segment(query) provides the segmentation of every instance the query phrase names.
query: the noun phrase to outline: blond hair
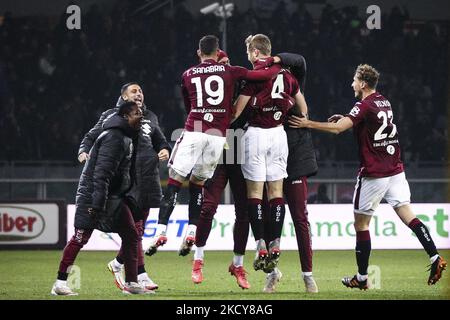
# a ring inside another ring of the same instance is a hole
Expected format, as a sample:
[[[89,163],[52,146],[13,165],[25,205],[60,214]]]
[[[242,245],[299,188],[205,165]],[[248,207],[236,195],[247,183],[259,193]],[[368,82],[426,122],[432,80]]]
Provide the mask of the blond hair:
[[[373,67],[367,64],[360,64],[357,68],[355,72],[356,77],[361,81],[363,81],[367,83],[368,87],[372,88],[370,89],[375,89],[377,85],[380,73]]]
[[[252,35],[248,36],[245,40],[245,43],[249,51],[250,50],[256,49],[258,50],[264,55],[270,55],[271,53],[271,42],[269,38],[266,35],[262,34],[255,34],[257,35]]]

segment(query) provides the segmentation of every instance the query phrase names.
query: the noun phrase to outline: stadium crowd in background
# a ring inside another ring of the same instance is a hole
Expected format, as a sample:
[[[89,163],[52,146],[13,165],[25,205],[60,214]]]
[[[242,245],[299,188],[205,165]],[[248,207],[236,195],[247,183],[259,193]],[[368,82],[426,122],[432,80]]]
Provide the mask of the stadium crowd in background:
[[[0,24],[0,126],[0,142],[3,147],[0,160],[74,160],[82,135],[92,127],[102,112],[115,104],[117,87],[129,81],[138,81],[149,95],[148,106],[159,116],[161,127],[169,140],[174,129],[183,127],[185,116],[179,84],[179,79],[186,65],[193,65],[198,61],[195,55],[197,39],[206,34],[219,34],[220,19],[212,15],[193,15],[181,4],[150,15],[132,15],[141,1],[116,1],[111,10],[103,10],[96,5],[82,10],[82,30],[67,30],[66,25],[67,14],[63,13],[58,22],[49,17],[17,17],[13,13],[5,13]],[[273,49],[301,53],[307,58],[310,76],[306,88],[312,119],[324,120],[329,114],[342,111],[355,100],[348,88],[355,64],[363,62],[378,66],[383,76],[378,88],[387,95],[395,108],[396,118],[402,120],[401,134],[405,160],[409,163],[413,161],[445,161],[447,156],[443,147],[449,141],[446,115],[448,67],[448,25],[431,22],[411,22],[406,9],[395,8],[383,14],[381,30],[367,30],[364,17],[360,16],[356,7],[333,8],[330,4],[324,7],[319,21],[314,21],[305,7],[300,5],[295,12],[288,12],[281,1],[272,13],[259,15],[251,9],[245,12],[235,10],[228,22],[228,53],[233,54],[233,64],[249,66],[241,42],[248,34],[263,33],[273,39]],[[314,133],[317,160],[357,160],[350,133],[339,138]],[[429,128],[429,135],[415,128]],[[290,19],[276,19],[286,15]],[[327,54],[332,47],[334,54]]]

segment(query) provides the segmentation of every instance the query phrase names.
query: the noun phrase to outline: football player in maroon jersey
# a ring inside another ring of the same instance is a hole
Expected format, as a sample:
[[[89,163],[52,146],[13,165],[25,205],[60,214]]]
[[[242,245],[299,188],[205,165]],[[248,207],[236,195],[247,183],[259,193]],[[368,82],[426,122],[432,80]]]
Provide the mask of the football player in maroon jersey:
[[[232,262],[228,269],[231,274],[235,276],[239,286],[244,289],[250,288],[243,265],[249,229],[249,221],[247,211],[247,199],[246,194],[241,191],[247,189],[238,156],[240,152],[240,138],[239,129],[244,129],[247,123],[248,116],[252,108],[249,103],[245,110],[231,125],[234,135],[227,137],[229,146],[237,146],[224,153],[223,164],[218,165],[213,176],[204,187],[204,200],[197,229],[196,240],[196,246],[191,277],[193,282],[199,285],[203,280],[204,250],[212,225],[212,220],[216,212],[222,193],[229,181],[235,203],[236,218],[233,233],[234,245]],[[288,53],[281,53],[274,56],[276,63],[279,62],[292,68],[304,84],[306,72],[306,66],[304,58],[300,55]],[[288,198],[294,207],[291,212],[295,215],[294,222],[297,231],[298,224],[308,220],[301,215],[307,214],[302,195],[307,192],[299,192],[298,185],[293,183],[294,188],[287,187],[291,191]],[[295,147],[301,154],[300,158],[297,151],[293,153],[300,162],[301,172],[296,164],[291,167],[291,172],[297,180],[298,174],[303,176],[308,172],[314,171],[307,160],[309,155],[305,146],[305,139],[299,139],[297,134]],[[306,230],[302,229],[301,234],[302,249],[310,245],[309,233],[307,225]],[[314,284],[314,288],[317,288],[312,277],[312,263],[305,263],[306,269],[301,271],[308,272],[305,282]],[[305,261],[312,261],[312,250],[302,250],[302,255],[302,267]],[[225,52],[219,51],[219,63],[229,63],[229,59]],[[305,129],[295,129],[287,128],[291,132],[310,132]],[[303,185],[302,190],[306,190],[306,176]],[[311,144],[311,152],[314,152]],[[272,275],[267,278],[273,279]]]
[[[219,49],[219,39],[211,34],[202,38],[199,43],[198,55],[202,63],[188,69],[183,73],[181,86],[188,117],[185,124],[185,130],[177,141],[169,161],[169,178],[168,185],[161,204],[157,228],[154,239],[146,252],[147,256],[156,253],[158,247],[167,242],[166,230],[169,218],[175,206],[178,193],[182,184],[190,173],[189,184],[190,197],[189,206],[189,223],[186,234],[179,251],[179,255],[184,256],[189,253],[195,241],[196,228],[203,200],[203,186],[206,180],[212,177],[226,143],[225,132],[229,126],[233,110],[232,100],[236,82],[240,80],[256,80],[267,81],[277,74],[280,69],[280,65],[274,65],[269,68],[250,71],[243,67],[226,65],[218,63]],[[267,60],[266,68],[273,63],[273,58]]]
[[[415,215],[410,206],[410,188],[405,176],[403,164],[400,158],[400,149],[397,128],[393,121],[393,114],[391,103],[376,90],[379,74],[377,70],[371,66],[364,64],[358,66],[354,75],[352,86],[356,98],[359,100],[347,115],[334,115],[328,119],[328,122],[318,122],[293,116],[288,122],[294,127],[304,127],[337,134],[352,128],[359,147],[360,168],[353,200],[355,221],[354,225],[356,232],[356,258],[358,269],[357,274],[352,277],[344,277],[341,282],[347,287],[367,290],[368,267],[371,248],[371,241],[369,229],[370,220],[383,197],[393,208],[399,217],[415,234],[423,246],[430,258],[431,263],[428,281],[429,285],[435,284],[441,277],[448,263],[439,254],[427,228]]]
[[[236,114],[243,110],[252,97],[261,92],[267,92],[271,99],[260,99],[268,102],[254,107],[249,116],[249,126],[241,141],[241,146],[243,158],[242,171],[246,180],[247,188],[248,210],[250,222],[256,243],[256,255],[254,261],[254,270],[269,269],[273,270],[277,265],[280,254],[280,239],[285,213],[285,208],[283,196],[283,179],[287,177],[287,168],[288,148],[287,137],[283,125],[288,110],[294,106],[294,102],[289,99],[283,99],[283,96],[295,98],[296,105],[300,114],[300,105],[305,104],[304,98],[300,91],[296,78],[286,69],[281,69],[276,78],[263,82],[251,82],[246,84],[236,102]],[[255,71],[264,68],[265,59],[270,58],[271,50],[271,43],[269,38],[262,34],[257,34],[246,39],[247,52],[249,61],[253,64]],[[264,238],[264,225],[262,209],[263,190],[265,182],[267,182],[270,206],[271,224],[268,247]]]

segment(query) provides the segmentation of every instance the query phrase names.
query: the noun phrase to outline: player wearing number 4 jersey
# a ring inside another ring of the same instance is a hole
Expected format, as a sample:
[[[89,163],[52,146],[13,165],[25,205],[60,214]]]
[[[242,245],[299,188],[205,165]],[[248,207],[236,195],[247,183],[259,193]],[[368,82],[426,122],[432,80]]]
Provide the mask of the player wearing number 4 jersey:
[[[352,85],[356,98],[360,99],[346,116],[334,115],[326,122],[317,122],[293,116],[289,121],[290,125],[294,127],[304,127],[337,134],[353,127],[355,136],[359,146],[360,168],[354,195],[354,207],[356,238],[356,256],[358,271],[355,276],[342,278],[342,283],[347,287],[352,288],[367,289],[368,268],[371,245],[369,226],[371,218],[383,197],[393,208],[402,221],[413,231],[423,246],[430,258],[430,272],[428,280],[429,285],[435,284],[441,277],[448,263],[439,254],[427,228],[413,213],[410,206],[410,189],[404,173],[403,164],[400,158],[400,149],[397,129],[393,121],[393,112],[389,101],[375,90],[380,74],[372,67],[365,64],[357,66]]]
[[[211,178],[219,160],[226,142],[225,131],[229,126],[232,113],[232,100],[236,81],[242,80],[258,80],[265,81],[270,79],[277,74],[280,69],[279,65],[270,66],[273,62],[273,58],[267,59],[265,67],[257,71],[250,71],[242,67],[225,65],[218,63],[219,47],[219,41],[217,37],[208,34],[200,40],[197,53],[201,61],[199,65],[193,67],[184,72],[182,78],[182,89],[185,105],[188,115],[185,125],[185,130],[177,141],[169,161],[169,179],[168,186],[161,204],[156,234],[152,243],[146,252],[147,256],[156,253],[158,247],[167,242],[166,231],[169,218],[174,208],[180,187],[190,173],[189,190],[190,194],[189,209],[189,224],[186,233],[178,254],[184,256],[190,252],[195,240],[196,226],[199,218],[203,200],[203,188],[205,180]]]
[[[294,106],[294,98],[297,103],[298,113],[300,113],[300,105],[306,104],[296,79],[287,69],[281,69],[276,78],[263,82],[251,82],[246,84],[236,102],[236,112],[238,116],[253,95],[254,97],[250,103],[253,107],[249,117],[249,126],[241,141],[241,149],[243,153],[242,171],[247,184],[248,212],[250,222],[256,243],[256,253],[254,263],[254,270],[264,269],[271,271],[276,267],[280,253],[280,240],[285,214],[285,207],[283,197],[283,179],[287,177],[287,170],[288,146],[286,133],[283,127],[283,123],[289,109]],[[271,53],[271,43],[269,38],[262,34],[257,34],[246,39],[248,59],[253,65],[255,70],[258,70]],[[264,238],[264,223],[262,209],[263,189],[266,181],[267,182],[270,207],[270,228],[267,246]],[[260,94],[268,94],[268,99],[261,98]],[[257,99],[265,102],[256,103]],[[289,98],[283,100],[284,96]]]

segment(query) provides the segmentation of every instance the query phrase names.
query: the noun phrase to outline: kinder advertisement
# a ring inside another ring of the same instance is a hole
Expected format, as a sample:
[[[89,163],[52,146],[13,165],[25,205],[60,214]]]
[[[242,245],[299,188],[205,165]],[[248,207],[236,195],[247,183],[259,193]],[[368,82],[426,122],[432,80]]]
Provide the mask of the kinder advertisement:
[[[355,234],[353,226],[353,206],[349,204],[340,204],[328,205],[308,205],[313,250],[355,249]],[[417,238],[408,227],[403,224],[389,205],[381,204],[371,222],[372,249],[418,249],[422,248]],[[450,203],[440,204],[412,204],[412,209],[428,228],[438,249],[450,249],[449,228]],[[232,232],[234,221],[234,205],[220,205],[213,221],[211,232],[205,250],[233,250],[233,237]],[[187,228],[188,205],[177,205],[171,217],[168,227],[168,243],[158,250],[178,250]],[[120,237],[116,234],[106,234],[95,230],[84,250],[117,250],[120,246]],[[286,215],[281,243],[281,250],[296,250],[297,246],[294,226],[287,205],[286,207]],[[148,218],[143,239],[143,248],[145,249],[149,246],[151,237],[154,235],[158,216],[158,209],[152,209]],[[75,205],[68,205],[68,240],[72,237],[74,230],[73,225],[75,209]],[[254,250],[255,244],[251,231],[246,249]]]
[[[31,248],[59,248],[65,243],[66,223],[66,207],[64,203],[60,202],[41,202],[22,202],[0,203],[0,248],[22,248],[26,249]]]

